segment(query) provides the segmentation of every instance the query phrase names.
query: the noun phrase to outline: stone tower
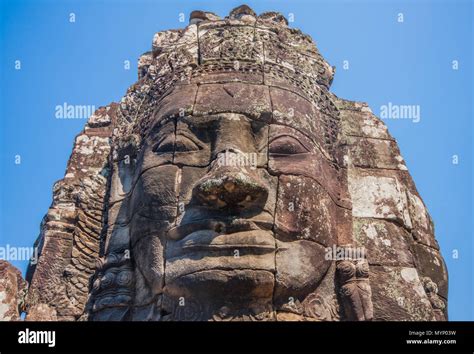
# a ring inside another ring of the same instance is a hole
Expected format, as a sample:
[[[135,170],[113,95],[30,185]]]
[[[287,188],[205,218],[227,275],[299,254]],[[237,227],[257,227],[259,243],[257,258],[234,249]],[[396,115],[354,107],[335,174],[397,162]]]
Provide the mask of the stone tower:
[[[28,320],[281,320],[318,321],[371,320],[446,320],[447,292],[447,272],[434,235],[433,224],[409,174],[396,142],[380,119],[373,115],[367,104],[340,99],[329,91],[335,70],[323,58],[310,37],[289,26],[283,15],[271,11],[257,16],[250,8],[241,5],[223,19],[210,12],[194,11],[186,28],[155,33],[152,50],[139,57],[137,82],[131,86],[121,101],[99,109],[91,117],[77,138],[63,179],[54,184],[52,204],[43,220],[36,245],[40,250],[39,262],[26,273],[29,287],[25,306]]]

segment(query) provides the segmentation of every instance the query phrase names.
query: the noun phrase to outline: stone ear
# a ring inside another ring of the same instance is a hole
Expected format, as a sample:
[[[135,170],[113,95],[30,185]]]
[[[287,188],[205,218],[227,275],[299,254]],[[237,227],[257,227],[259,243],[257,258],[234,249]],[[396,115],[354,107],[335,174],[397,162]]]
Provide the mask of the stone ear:
[[[131,159],[136,159],[139,151],[139,146],[140,138],[134,134],[126,140],[118,142],[115,149],[113,156],[114,162],[124,160],[128,158]]]
[[[118,144],[113,153],[113,159],[112,163],[113,167],[112,177],[111,200],[112,202],[127,196],[131,190],[136,176],[134,176],[136,168],[139,150],[138,144],[135,138]]]

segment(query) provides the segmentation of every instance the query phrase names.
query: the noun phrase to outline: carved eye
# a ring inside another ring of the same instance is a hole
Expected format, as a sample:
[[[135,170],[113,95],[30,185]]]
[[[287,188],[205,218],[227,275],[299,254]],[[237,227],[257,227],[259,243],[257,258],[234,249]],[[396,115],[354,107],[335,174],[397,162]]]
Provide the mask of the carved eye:
[[[269,146],[269,154],[285,155],[289,155],[307,153],[309,152],[298,140],[290,136],[280,136],[272,141]]]
[[[156,148],[155,146],[154,152],[158,153],[173,152],[173,151],[180,152],[187,152],[200,150],[199,146],[194,142],[190,139],[182,135],[176,135],[176,141],[174,141],[173,136],[166,137]]]

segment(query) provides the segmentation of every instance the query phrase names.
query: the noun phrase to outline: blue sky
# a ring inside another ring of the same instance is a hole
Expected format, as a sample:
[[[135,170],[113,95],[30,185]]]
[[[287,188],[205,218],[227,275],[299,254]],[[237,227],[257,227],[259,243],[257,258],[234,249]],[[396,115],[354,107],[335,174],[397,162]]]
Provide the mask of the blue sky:
[[[275,10],[288,16],[292,13],[295,21],[290,25],[310,34],[329,63],[337,67],[332,91],[343,98],[368,102],[375,114],[379,115],[381,106],[389,103],[419,105],[421,109],[421,120],[417,123],[407,120],[385,120],[390,132],[397,140],[408,167],[435,223],[436,235],[447,263],[450,278],[449,309],[450,320],[474,320],[473,304],[473,219],[472,158],[473,74],[472,69],[473,15],[472,2],[451,0],[441,1],[291,1],[245,1],[258,13]],[[140,54],[150,49],[153,35],[157,31],[185,26],[190,12],[196,9],[211,11],[223,16],[243,1],[131,1],[117,0],[89,1],[85,0],[63,1],[1,1],[0,124],[1,149],[0,182],[0,245],[31,246],[38,234],[40,222],[51,202],[52,184],[63,176],[74,139],[84,126],[84,119],[55,119],[55,106],[64,104],[101,106],[120,99],[136,78],[136,62]],[[27,262],[12,262],[24,271]],[[459,164],[452,164],[452,155],[459,155]],[[130,70],[123,69],[125,60],[132,62]],[[75,23],[69,22],[69,13],[75,13]],[[21,70],[15,70],[15,60],[21,61]],[[15,164],[15,155],[21,155],[21,164]],[[349,62],[349,70],[343,70],[344,59]],[[458,61],[458,70],[453,70],[453,60]],[[403,13],[403,23],[398,22],[399,13]],[[185,14],[185,23],[180,22],[180,14]],[[458,250],[458,258],[453,258],[453,250]]]

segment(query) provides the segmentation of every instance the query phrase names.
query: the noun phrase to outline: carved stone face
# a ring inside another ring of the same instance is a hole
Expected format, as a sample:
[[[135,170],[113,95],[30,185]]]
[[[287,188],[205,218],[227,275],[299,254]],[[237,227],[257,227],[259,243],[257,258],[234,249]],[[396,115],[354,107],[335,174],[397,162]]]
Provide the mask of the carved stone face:
[[[245,4],[231,11],[225,19],[204,11],[194,11],[186,28],[155,33],[151,50],[139,58],[139,79],[119,102],[97,109],[77,138],[64,179],[54,185],[53,203],[41,225],[39,263],[27,271],[31,276],[27,302],[28,319],[116,321],[209,320],[309,320],[313,321],[354,320],[447,320],[448,275],[435,238],[432,221],[401,156],[397,144],[382,121],[371,112],[367,104],[342,99],[329,92],[334,73],[309,36],[291,27],[282,15],[273,11],[257,15]]]
[[[329,178],[333,170],[324,150],[324,145],[313,132],[318,130],[317,116],[307,116],[298,113],[288,122],[266,119],[255,119],[242,114],[223,113],[212,115],[178,117],[172,120],[158,115],[143,142],[135,172],[135,185],[129,203],[130,231],[133,256],[145,287],[151,290],[151,296],[162,294],[163,313],[173,319],[212,319],[272,318],[275,310],[291,301],[304,299],[316,289],[331,265],[325,258],[325,246],[331,246],[337,242],[337,220],[340,209],[333,200],[337,198],[337,180]]]

